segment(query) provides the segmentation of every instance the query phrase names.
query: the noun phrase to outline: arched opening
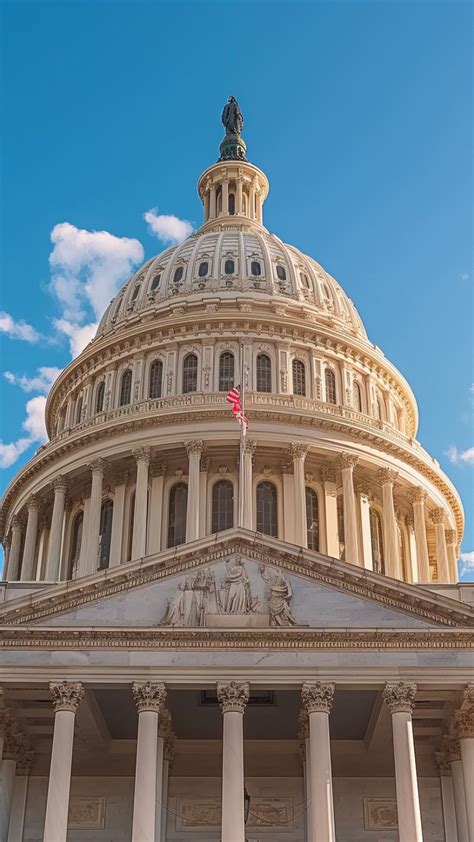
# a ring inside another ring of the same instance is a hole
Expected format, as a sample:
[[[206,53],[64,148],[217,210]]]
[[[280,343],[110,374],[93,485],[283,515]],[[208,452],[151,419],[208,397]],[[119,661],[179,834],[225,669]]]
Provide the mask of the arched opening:
[[[316,491],[310,487],[306,487],[305,490],[306,514],[307,528],[307,540],[308,548],[312,550],[319,551],[319,514],[318,499]]]
[[[173,281],[175,284],[180,282],[182,279],[184,273],[184,269],[182,266],[178,266],[175,271],[174,274]]]
[[[81,394],[77,400],[75,411],[75,423],[78,424],[81,422],[82,411],[83,403],[83,399]]]
[[[124,406],[130,404],[131,400],[132,373],[131,369],[126,369],[122,375],[120,387],[119,406]]]
[[[371,546],[372,550],[373,568],[375,572],[381,573],[385,573],[383,534],[383,529],[381,516],[377,509],[370,507],[370,514]]]
[[[259,277],[261,274],[261,266],[259,261],[252,261],[251,264],[251,274],[256,277]]]
[[[104,407],[105,387],[105,383],[103,380],[99,385],[97,389],[96,398],[96,413],[102,412]]]
[[[156,292],[159,288],[161,281],[161,272],[153,277],[152,284],[151,282],[150,292]]]
[[[232,482],[228,480],[220,480],[214,484],[212,491],[212,525],[211,530],[213,534],[233,527],[234,523],[234,490]]]
[[[292,372],[293,390],[293,394],[297,395],[306,396],[305,375],[305,367],[304,363],[300,360],[294,359],[292,363]]]
[[[167,547],[173,547],[185,543],[186,537],[186,524],[188,487],[185,483],[177,483],[172,488],[170,492],[169,503],[168,528],[168,536]]]
[[[200,263],[198,271],[198,276],[202,278],[207,276],[208,275],[209,267],[208,261],[204,261]]]
[[[276,271],[278,279],[282,281],[286,281],[286,271],[285,267],[279,264],[276,267]]]
[[[383,420],[383,411],[382,402],[380,396],[377,396],[376,405],[377,412],[377,416],[378,420]]]
[[[232,352],[224,352],[220,355],[219,362],[219,391],[229,392],[234,387],[234,356]]]
[[[183,393],[188,393],[197,391],[197,382],[198,362],[197,355],[190,353],[185,356],[183,363],[183,380],[182,389]]]
[[[353,391],[354,405],[357,411],[363,413],[362,394],[361,387],[358,381],[353,381]]]
[[[149,398],[152,399],[161,397],[162,393],[162,381],[163,365],[161,360],[155,360],[150,367],[149,380]]]
[[[338,531],[340,559],[344,561],[345,555],[345,539],[344,516],[344,506],[343,495],[339,494],[337,497],[337,515]]]
[[[101,509],[100,524],[98,559],[98,570],[108,568],[109,564],[110,556],[113,510],[113,502],[107,499],[102,505]]]
[[[82,510],[75,515],[72,532],[71,550],[68,569],[68,579],[76,578],[77,570],[80,556],[82,541],[84,514]]]
[[[235,213],[235,194],[233,193],[229,193],[228,200],[228,209],[229,215],[234,215]]]
[[[305,288],[310,289],[310,284],[308,276],[304,273],[300,273],[300,279],[302,284]]]
[[[326,368],[325,373],[326,398],[326,402],[333,404],[336,404],[336,379],[334,371],[330,368]]]
[[[271,359],[267,354],[262,353],[257,356],[256,363],[256,388],[257,392],[272,392]]]
[[[228,258],[225,262],[224,269],[224,273],[227,275],[231,275],[234,273],[235,269],[235,264],[234,260]]]
[[[140,289],[140,284],[139,284],[137,285],[136,285],[133,291],[131,298],[131,305],[133,306],[137,300]]]
[[[258,484],[256,492],[256,497],[257,531],[277,538],[278,531],[277,526],[277,491],[276,486],[271,482],[267,481],[263,481]]]

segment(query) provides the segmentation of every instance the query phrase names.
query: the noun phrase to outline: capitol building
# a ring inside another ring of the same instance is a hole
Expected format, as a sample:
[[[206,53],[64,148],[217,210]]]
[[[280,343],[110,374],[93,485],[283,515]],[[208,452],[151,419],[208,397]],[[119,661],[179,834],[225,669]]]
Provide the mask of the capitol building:
[[[59,376],[47,398],[46,419],[49,440],[15,476],[1,503],[0,532],[5,551],[4,579],[0,584],[0,842],[428,842],[474,842],[474,585],[458,583],[457,563],[464,513],[456,488],[417,440],[418,406],[407,380],[368,337],[358,311],[341,286],[318,262],[266,230],[264,209],[270,186],[265,173],[248,160],[239,105],[231,96],[224,109],[220,157],[197,181],[204,222],[184,241],[149,259],[122,287],[104,313],[94,339]],[[226,398],[238,384],[249,424],[245,435]]]

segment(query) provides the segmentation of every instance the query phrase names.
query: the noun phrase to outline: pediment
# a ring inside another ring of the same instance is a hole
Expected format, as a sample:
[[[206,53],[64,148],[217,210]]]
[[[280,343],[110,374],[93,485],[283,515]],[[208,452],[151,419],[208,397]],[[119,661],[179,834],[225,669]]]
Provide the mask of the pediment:
[[[235,529],[216,537],[208,538],[151,556],[139,562],[131,562],[74,582],[65,582],[26,597],[9,601],[0,607],[0,625],[41,625],[50,628],[171,629],[177,632],[188,629],[206,629],[219,633],[231,629],[257,633],[265,629],[307,630],[354,629],[415,629],[470,627],[474,626],[474,612],[472,608],[418,586],[401,583],[334,559],[240,529]]]

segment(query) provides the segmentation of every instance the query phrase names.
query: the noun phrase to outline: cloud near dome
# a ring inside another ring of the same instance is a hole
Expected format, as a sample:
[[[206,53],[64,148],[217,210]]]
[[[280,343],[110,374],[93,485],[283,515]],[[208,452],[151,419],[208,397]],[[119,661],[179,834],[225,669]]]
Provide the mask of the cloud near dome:
[[[150,233],[166,244],[178,244],[184,241],[193,231],[193,225],[187,220],[182,220],[173,215],[158,214],[158,208],[148,210],[143,216],[148,225]]]

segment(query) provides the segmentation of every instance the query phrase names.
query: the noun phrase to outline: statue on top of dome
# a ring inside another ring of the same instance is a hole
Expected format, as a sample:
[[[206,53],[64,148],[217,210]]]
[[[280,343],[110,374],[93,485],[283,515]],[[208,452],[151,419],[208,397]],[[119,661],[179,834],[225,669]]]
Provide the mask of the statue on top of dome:
[[[238,103],[235,97],[230,96],[227,103],[225,105],[222,114],[222,122],[227,134],[241,134],[243,126],[243,117]]]

